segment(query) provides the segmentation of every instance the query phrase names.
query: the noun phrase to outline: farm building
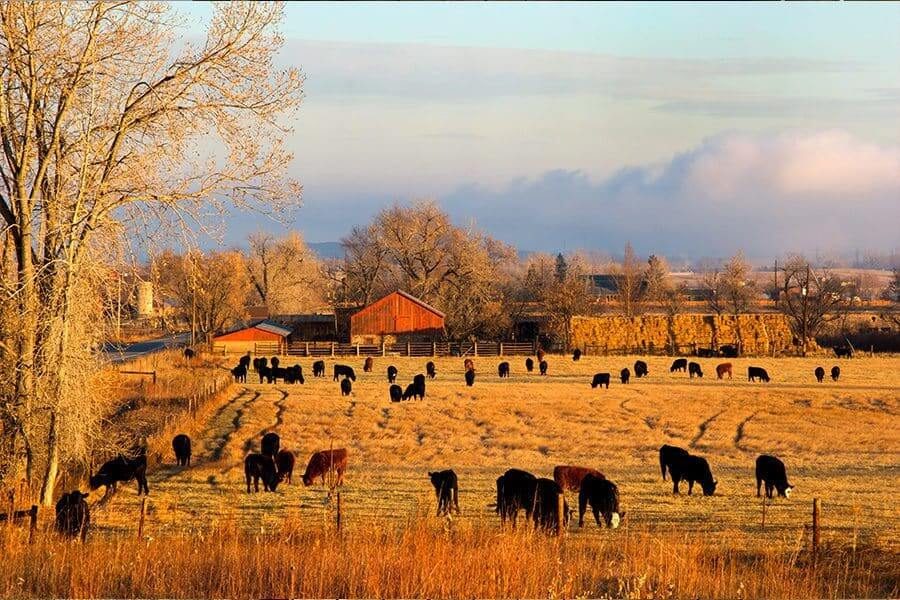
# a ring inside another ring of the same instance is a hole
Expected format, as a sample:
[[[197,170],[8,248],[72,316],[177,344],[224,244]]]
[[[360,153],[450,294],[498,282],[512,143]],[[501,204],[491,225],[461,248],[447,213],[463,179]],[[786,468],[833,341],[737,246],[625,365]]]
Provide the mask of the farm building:
[[[291,334],[291,330],[268,320],[262,320],[242,328],[213,337],[213,353],[244,353],[249,352],[254,353],[259,352],[267,354],[280,352],[285,344],[287,337]]]
[[[351,343],[366,344],[396,343],[403,341],[435,341],[444,334],[444,313],[427,304],[421,300],[403,291],[395,291],[364,308],[350,317],[350,333]]]

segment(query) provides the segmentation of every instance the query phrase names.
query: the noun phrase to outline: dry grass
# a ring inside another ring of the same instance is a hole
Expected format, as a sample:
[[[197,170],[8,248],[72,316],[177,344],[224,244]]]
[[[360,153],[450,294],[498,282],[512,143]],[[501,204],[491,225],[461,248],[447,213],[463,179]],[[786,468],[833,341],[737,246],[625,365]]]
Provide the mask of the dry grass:
[[[338,360],[359,368],[352,398],[341,398],[335,381],[311,378],[311,360],[302,359],[307,385],[244,385],[198,414],[192,425],[196,461],[189,470],[173,467],[171,451],[152,476],[147,533],[153,541],[134,541],[139,502],[130,486],[93,514],[95,529],[86,549],[40,544],[16,549],[30,565],[37,555],[47,557],[18,590],[25,595],[190,596],[279,595],[322,596],[685,596],[896,596],[900,514],[894,502],[900,468],[900,358],[842,360],[842,381],[817,384],[811,374],[822,359],[736,359],[734,382],[714,380],[715,360],[700,360],[708,376],[701,381],[668,373],[668,359],[649,359],[651,378],[596,391],[588,387],[591,374],[633,365],[634,357],[550,358],[550,377],[524,374],[523,358],[511,358],[513,376],[508,382],[496,378],[496,358],[476,358],[479,375],[474,389],[463,386],[461,359],[437,359],[438,377],[424,402],[389,403],[384,371],[388,363],[397,365],[404,383],[423,370],[427,359],[377,358],[375,373],[361,373],[362,359]],[[491,509],[496,475],[513,465],[547,477],[555,464],[583,464],[599,468],[620,487],[627,525],[617,532],[573,524],[562,545],[541,535],[501,532]],[[241,460],[267,430],[279,431],[285,446],[298,452],[301,472],[309,453],[333,444],[350,448],[350,465],[343,493],[345,532],[339,539],[331,532],[333,517],[323,489],[284,484],[275,494],[245,494]],[[656,451],[663,442],[687,447],[708,458],[720,485],[715,497],[672,496],[670,483],[661,481]],[[768,505],[765,529],[760,525],[762,504],[755,496],[752,461],[763,451],[783,457],[796,495]],[[450,523],[432,517],[435,502],[425,473],[438,468],[454,468],[460,477],[462,516]],[[813,496],[823,499],[825,557],[815,570],[807,564],[809,510]],[[134,576],[117,566],[95,584],[80,570],[121,552],[118,562],[139,566]],[[774,378],[770,385],[746,383],[746,364],[765,366]],[[0,567],[0,590],[14,591],[15,574]]]

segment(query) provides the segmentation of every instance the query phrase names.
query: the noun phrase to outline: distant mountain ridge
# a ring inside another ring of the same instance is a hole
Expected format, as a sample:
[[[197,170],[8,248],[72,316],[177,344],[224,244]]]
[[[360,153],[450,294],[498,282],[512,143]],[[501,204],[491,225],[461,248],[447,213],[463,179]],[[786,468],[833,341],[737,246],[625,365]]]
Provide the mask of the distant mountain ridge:
[[[321,259],[338,259],[343,258],[345,254],[343,247],[340,242],[316,242],[314,243],[307,243],[308,247]]]

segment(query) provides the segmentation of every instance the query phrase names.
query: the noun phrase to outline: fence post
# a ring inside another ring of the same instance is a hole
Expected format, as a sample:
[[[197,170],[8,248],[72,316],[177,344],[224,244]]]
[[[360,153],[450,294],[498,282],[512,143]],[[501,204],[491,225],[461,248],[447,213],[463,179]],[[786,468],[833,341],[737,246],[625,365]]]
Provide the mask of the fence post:
[[[335,342],[331,342],[331,356],[334,357],[335,355]]]
[[[342,508],[341,497],[341,493],[337,491],[336,498],[336,526],[338,531],[340,531],[342,526],[342,516],[341,512]]]
[[[565,498],[562,492],[557,495],[557,535],[562,536],[565,531]]]
[[[381,346],[381,353],[382,357],[386,356],[386,345],[384,341],[382,339]]]
[[[476,358],[478,355],[478,347],[477,340],[473,342],[473,353]]]
[[[33,543],[35,532],[37,528],[38,505],[32,505],[29,511],[30,524],[29,527],[29,544]]]
[[[503,341],[499,342],[499,356],[503,356]]]
[[[820,539],[820,520],[821,504],[820,499],[814,498],[813,502],[812,523],[812,530],[813,561],[817,561],[818,550]]]
[[[406,347],[406,356],[409,357],[411,356],[411,343],[408,341],[407,340]]]
[[[145,518],[147,505],[147,500],[145,496],[141,501],[139,522],[138,527],[138,538],[139,540],[143,539],[143,534]]]
[[[436,356],[437,350],[437,346],[435,341],[433,341],[432,344],[432,357]]]
[[[358,342],[355,346],[356,357],[360,355],[360,351],[359,344]]]

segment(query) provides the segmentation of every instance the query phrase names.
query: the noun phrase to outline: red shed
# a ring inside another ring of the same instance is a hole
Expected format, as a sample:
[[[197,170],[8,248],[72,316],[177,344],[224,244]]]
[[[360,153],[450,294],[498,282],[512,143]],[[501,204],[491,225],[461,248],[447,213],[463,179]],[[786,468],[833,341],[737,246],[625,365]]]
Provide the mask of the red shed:
[[[263,320],[246,327],[217,336],[213,338],[213,351],[221,353],[227,352],[234,353],[256,352],[257,346],[265,349],[264,354],[268,354],[274,351],[280,352],[286,339],[292,331],[268,320]]]
[[[443,336],[445,314],[408,293],[398,290],[378,300],[351,316],[350,323],[351,342],[363,344],[392,343],[400,340],[423,341],[431,341]]]

